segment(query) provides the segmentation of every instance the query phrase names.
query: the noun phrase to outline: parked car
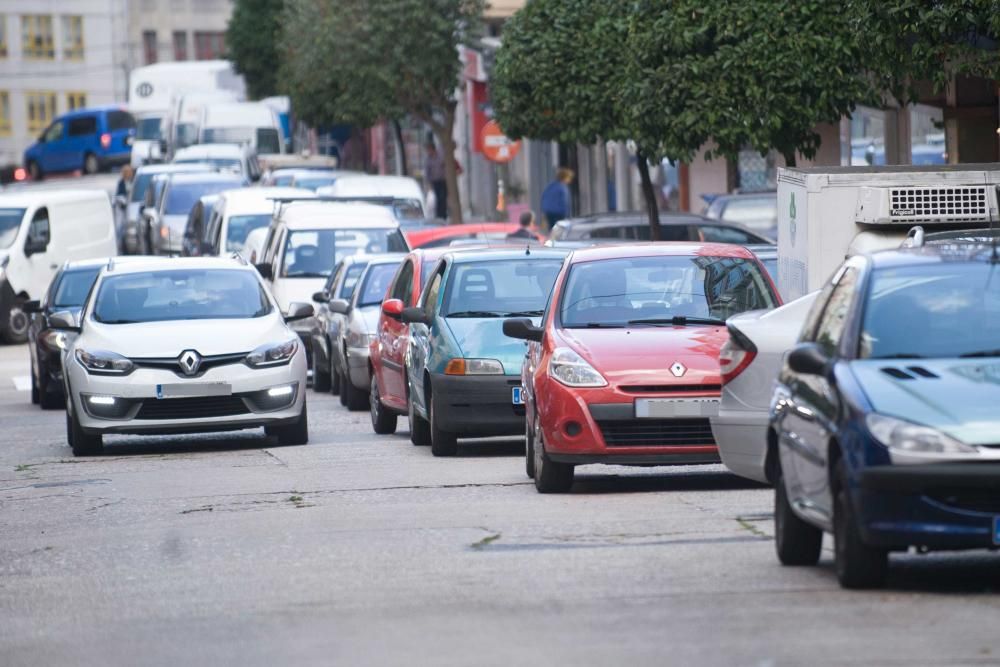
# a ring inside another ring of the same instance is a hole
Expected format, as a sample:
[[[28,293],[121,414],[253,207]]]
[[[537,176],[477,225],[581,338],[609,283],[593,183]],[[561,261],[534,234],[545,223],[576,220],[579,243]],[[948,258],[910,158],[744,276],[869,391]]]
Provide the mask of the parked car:
[[[550,238],[555,242],[586,240],[592,240],[604,243],[618,243],[651,241],[650,229],[646,215],[638,213],[612,213],[559,221],[551,231]],[[740,225],[716,221],[697,215],[681,213],[661,213],[662,241],[674,241],[731,243],[743,245],[754,244],[769,244],[773,241]]]
[[[401,311],[402,322],[410,324],[406,365],[412,436],[417,444],[430,444],[434,456],[451,456],[457,452],[457,438],[516,435],[525,429],[520,376],[525,347],[502,334],[503,318],[520,316],[540,320],[548,295],[565,257],[564,251],[539,248],[530,250],[520,249],[454,251],[443,255],[430,275],[418,306]]]
[[[207,251],[208,247],[205,236],[208,223],[214,208],[219,199],[219,194],[209,194],[201,197],[196,201],[190,212],[184,229],[181,252],[182,256],[200,256],[215,254]]]
[[[297,154],[293,153],[276,154],[272,153],[259,153],[258,157],[263,173],[261,184],[268,186],[290,186],[294,171],[302,169],[334,170],[338,168],[339,162],[338,157],[311,153],[305,151]]]
[[[382,302],[388,287],[404,255],[397,253],[369,256],[359,277],[349,299],[330,299],[327,304],[329,311],[342,315],[344,320],[332,342],[332,349],[339,360],[339,394],[341,404],[351,410],[362,410],[369,406],[369,394],[371,383],[369,352],[370,343],[376,338],[377,324]]]
[[[424,194],[419,182],[412,177],[388,175],[373,175],[342,172],[340,176],[330,185],[316,191],[320,196],[343,197],[387,197],[397,200],[401,218],[420,220],[424,220],[428,217],[424,204]]]
[[[206,164],[218,170],[239,173],[247,182],[257,182],[261,177],[261,170],[256,155],[251,148],[245,145],[229,144],[196,144],[179,150],[175,153],[172,164]]]
[[[25,167],[32,180],[40,180],[47,174],[60,172],[81,171],[87,174],[93,174],[110,167],[129,163],[136,125],[134,118],[126,111],[116,106],[108,106],[75,110],[57,117],[24,153]]]
[[[753,253],[765,268],[769,277],[777,290],[778,284],[778,250],[776,245],[770,244],[750,244],[745,247]]]
[[[738,224],[771,240],[776,242],[778,221],[777,208],[777,195],[775,191],[725,194],[715,197],[705,211],[705,216],[709,218]]]
[[[202,110],[197,144],[236,144],[249,146],[255,153],[285,153],[286,149],[284,132],[278,113],[268,105],[258,102],[226,102],[206,105]]]
[[[268,180],[271,185],[300,188],[315,192],[320,188],[332,185],[342,174],[356,172],[344,172],[334,169],[304,168],[287,168],[276,170],[270,174]]]
[[[56,272],[64,262],[116,255],[117,247],[113,214],[107,193],[97,190],[61,190],[29,190],[0,195],[0,340],[9,343],[22,343],[27,340],[30,320],[24,309],[25,301],[42,298]]]
[[[220,255],[235,252],[244,252],[247,239],[252,232],[259,229],[266,230],[270,224],[277,206],[274,198],[286,197],[307,198],[312,196],[311,191],[295,188],[273,187],[255,187],[225,191],[220,194],[208,223],[205,234],[206,254]]]
[[[197,200],[203,196],[246,186],[246,180],[236,173],[200,172],[192,173],[162,174],[154,179],[154,198],[158,180],[162,178],[162,190],[155,205],[147,205],[142,212],[143,224],[140,233],[140,246],[145,254],[177,254],[181,252],[184,232],[190,212]]]
[[[65,262],[55,274],[43,298],[27,302],[23,309],[32,316],[28,334],[28,343],[31,371],[31,401],[45,409],[56,409],[65,405],[62,356],[74,334],[70,332],[51,328],[48,320],[54,312],[69,313],[73,318],[78,318],[82,306],[101,268],[107,264],[108,258]]]
[[[718,415],[711,418],[712,431],[723,463],[735,474],[760,482],[768,482],[767,433],[772,390],[786,355],[796,342],[809,311],[818,293],[814,292],[776,309],[746,312],[728,319],[726,323],[729,337],[720,351],[720,366],[722,386]]]
[[[530,341],[522,379],[526,417],[526,471],[540,493],[566,493],[572,488],[575,466],[584,464],[667,465],[719,462],[719,455],[708,420],[716,413],[721,386],[719,356],[726,337],[725,319],[744,311],[773,308],[781,302],[758,260],[745,248],[722,244],[642,244],[574,250],[555,283],[543,324],[526,319],[508,319],[503,328],[506,335]]]
[[[51,328],[78,333],[66,349],[67,438],[75,456],[100,454],[103,435],[117,433],[146,434],[219,431],[263,426],[267,435],[276,436],[281,445],[304,444],[308,441],[305,352],[286,322],[312,315],[310,304],[295,304],[282,314],[256,272],[247,263],[226,258],[149,259],[109,264],[100,273],[78,321],[67,312],[55,313],[49,319]]]
[[[448,225],[408,228],[404,232],[411,247],[416,248],[429,248],[447,246],[451,245],[458,241],[481,245],[498,244],[506,244],[508,235],[520,229],[520,225],[516,223],[467,223],[462,225]],[[535,231],[533,240],[537,243],[543,243],[542,237]],[[523,244],[524,240],[518,239],[510,242],[515,244],[519,241]]]
[[[1000,422],[996,408],[1000,387],[995,380],[1000,334],[1000,282],[995,280],[996,256],[990,245],[952,245],[888,251],[848,259],[824,286],[805,324],[799,343],[789,353],[773,396],[768,446],[775,451],[775,535],[778,558],[786,565],[814,565],[819,560],[823,532],[833,533],[835,570],[842,586],[850,588],[878,587],[886,581],[889,552],[908,550],[995,549],[1000,542],[1000,452],[996,445]]]
[[[128,192],[125,204],[125,225],[122,231],[122,246],[125,254],[136,254],[141,250],[139,232],[142,209],[146,206],[147,198],[147,193],[156,176],[161,174],[203,172],[215,170],[209,165],[201,163],[186,163],[181,165],[167,164],[158,164],[144,165],[137,168]]]

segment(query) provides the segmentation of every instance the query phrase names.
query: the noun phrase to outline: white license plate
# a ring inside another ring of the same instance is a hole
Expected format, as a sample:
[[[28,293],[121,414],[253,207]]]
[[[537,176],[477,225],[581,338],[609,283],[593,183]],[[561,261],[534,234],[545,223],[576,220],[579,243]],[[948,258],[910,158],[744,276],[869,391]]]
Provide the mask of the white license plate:
[[[680,398],[676,399],[635,399],[635,418],[693,418],[717,416],[719,402],[718,398]]]
[[[522,387],[512,387],[512,405],[524,405],[524,396]]]
[[[210,383],[156,384],[156,398],[161,399],[168,398],[187,397],[210,396],[227,396],[232,394],[232,389],[230,383],[220,382],[214,382]]]

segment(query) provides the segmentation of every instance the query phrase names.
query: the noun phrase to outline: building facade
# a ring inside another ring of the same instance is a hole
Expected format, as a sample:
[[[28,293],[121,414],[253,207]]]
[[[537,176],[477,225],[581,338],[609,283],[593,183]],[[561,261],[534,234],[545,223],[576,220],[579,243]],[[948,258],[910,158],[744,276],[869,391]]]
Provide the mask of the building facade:
[[[128,0],[129,10],[128,28],[129,60],[133,68],[158,62],[193,60],[210,60],[223,58],[225,53],[225,34],[233,9],[233,0]]]

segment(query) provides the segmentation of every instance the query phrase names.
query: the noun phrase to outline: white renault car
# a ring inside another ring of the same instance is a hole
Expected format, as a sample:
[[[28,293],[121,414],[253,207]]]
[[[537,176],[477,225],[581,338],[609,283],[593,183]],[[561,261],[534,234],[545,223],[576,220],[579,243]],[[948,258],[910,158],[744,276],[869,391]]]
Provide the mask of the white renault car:
[[[78,319],[66,312],[52,314],[50,326],[79,332],[64,354],[68,440],[75,456],[100,454],[104,434],[160,434],[223,431],[260,427],[284,445],[305,444],[308,439],[306,400],[306,356],[302,344],[286,322],[313,316],[311,304],[291,304],[283,314],[251,265],[238,258],[153,258],[117,263],[111,261],[101,271]]]

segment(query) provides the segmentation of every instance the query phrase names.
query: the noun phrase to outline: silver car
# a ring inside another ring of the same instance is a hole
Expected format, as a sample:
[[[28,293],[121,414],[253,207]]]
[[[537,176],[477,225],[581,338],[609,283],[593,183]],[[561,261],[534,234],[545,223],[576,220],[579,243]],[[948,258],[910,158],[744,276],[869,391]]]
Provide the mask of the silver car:
[[[140,232],[145,237],[140,239],[140,246],[149,254],[169,255],[181,253],[184,233],[189,215],[194,205],[201,197],[244,186],[248,183],[242,176],[230,173],[208,172],[210,173],[182,173],[156,177],[165,180],[162,191],[155,205],[146,207],[142,214],[144,222]]]
[[[139,231],[142,211],[147,204],[147,192],[156,176],[177,173],[184,173],[214,171],[211,166],[204,164],[157,164],[140,166],[136,171],[124,201],[118,203],[124,207],[124,217],[123,228],[119,230],[121,237],[121,246],[126,254],[136,254],[141,251]]]

